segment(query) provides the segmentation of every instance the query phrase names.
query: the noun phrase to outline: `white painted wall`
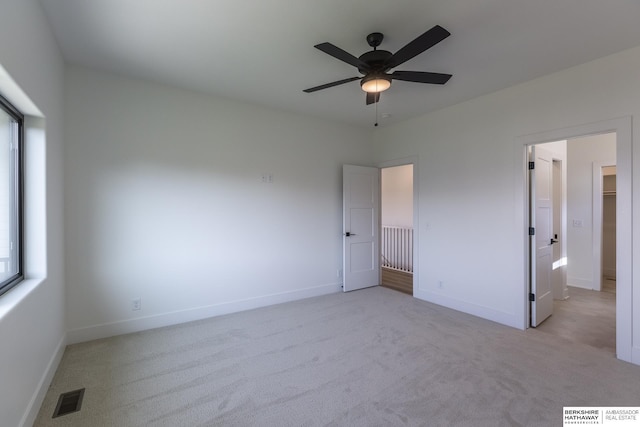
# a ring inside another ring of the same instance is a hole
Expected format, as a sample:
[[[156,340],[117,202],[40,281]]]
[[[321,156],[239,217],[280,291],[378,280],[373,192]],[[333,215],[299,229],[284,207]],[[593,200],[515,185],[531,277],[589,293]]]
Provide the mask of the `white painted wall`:
[[[567,278],[569,286],[574,286],[589,289],[598,289],[599,285],[594,284],[593,233],[593,163],[597,162],[603,165],[616,165],[616,134],[607,134],[569,140],[567,144],[568,159],[567,178],[568,194],[567,198],[568,218],[568,253]],[[583,226],[574,225],[575,221],[580,221]]]
[[[382,225],[386,226],[413,227],[413,165],[403,165],[394,167],[386,168],[381,169],[381,213]]]
[[[67,74],[66,122],[67,128],[65,181],[68,325],[72,342],[164,325],[288,300],[338,291],[342,280],[337,274],[342,264],[342,163],[371,164],[370,131],[176,89],[157,84],[71,67]],[[141,297],[142,311],[131,311],[131,299]],[[272,175],[274,183],[262,183],[262,174]]]
[[[557,135],[554,131],[626,116],[640,117],[640,81],[636,75],[640,65],[640,48],[635,48],[438,111],[406,122],[376,130],[374,136],[374,160],[378,162],[415,155],[419,157],[419,254],[420,278],[414,296],[520,328],[525,326],[526,312],[525,291],[526,275],[524,222],[524,162],[522,141],[528,135],[547,133]],[[627,283],[629,296],[634,295],[626,319],[625,334],[633,332],[633,361],[640,364],[640,275],[634,273],[632,282]],[[634,265],[639,265],[640,239],[640,173],[635,172],[628,179],[636,190],[633,199]],[[640,139],[636,131],[632,141],[634,154],[640,152]],[[633,171],[640,171],[640,156],[633,155]]]
[[[0,91],[27,114],[34,115],[26,119],[26,170],[25,197],[26,281],[0,297],[0,404],[0,424],[8,426],[31,425],[34,419],[64,349],[65,339],[64,309],[63,214],[63,162],[62,158],[63,124],[63,61],[39,4],[36,0],[7,0],[2,3],[0,19]]]

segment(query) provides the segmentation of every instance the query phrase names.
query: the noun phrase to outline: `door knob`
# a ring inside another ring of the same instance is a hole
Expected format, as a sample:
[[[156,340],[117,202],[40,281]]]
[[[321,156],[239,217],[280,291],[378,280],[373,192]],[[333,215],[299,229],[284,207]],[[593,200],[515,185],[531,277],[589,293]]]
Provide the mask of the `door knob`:
[[[550,243],[551,245],[555,243],[559,243],[557,242],[559,241],[552,238],[550,241]]]
[[[345,234],[346,237],[354,236],[357,234],[353,233],[347,232]]]

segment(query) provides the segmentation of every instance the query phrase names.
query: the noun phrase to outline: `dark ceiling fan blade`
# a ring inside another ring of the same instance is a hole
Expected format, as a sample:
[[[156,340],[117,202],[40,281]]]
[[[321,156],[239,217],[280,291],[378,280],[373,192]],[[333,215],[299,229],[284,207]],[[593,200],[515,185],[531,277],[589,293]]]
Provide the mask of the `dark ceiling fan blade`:
[[[309,93],[317,91],[347,83],[357,80],[358,80],[362,79],[359,77],[353,77],[351,78],[345,79],[325,84],[307,89],[303,90],[303,92]]]
[[[425,51],[448,37],[450,34],[447,30],[438,25],[436,25],[406,45],[395,53],[387,62],[387,67],[392,68],[396,67]]]
[[[392,79],[413,82],[433,84],[445,84],[453,75],[447,74],[427,72],[405,71],[396,71],[391,74]]]
[[[353,66],[366,71],[370,69],[369,65],[364,62],[358,58],[345,51],[330,43],[326,42],[313,46],[322,51],[335,58]]]
[[[368,105],[379,102],[380,98],[380,92],[370,93],[372,92],[367,92],[366,95],[366,105]]]

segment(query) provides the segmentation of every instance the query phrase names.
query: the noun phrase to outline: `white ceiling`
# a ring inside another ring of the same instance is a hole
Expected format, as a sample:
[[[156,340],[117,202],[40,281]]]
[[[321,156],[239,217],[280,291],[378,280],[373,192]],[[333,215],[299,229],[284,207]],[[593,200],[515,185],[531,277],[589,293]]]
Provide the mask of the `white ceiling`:
[[[41,0],[66,60],[72,63],[280,109],[363,126],[372,126],[375,120],[375,106],[365,106],[365,96],[357,81],[310,94],[301,92],[306,88],[359,75],[355,69],[314,48],[315,43],[329,42],[357,56],[369,50],[365,37],[372,32],[382,32],[386,36],[380,48],[393,52],[438,23],[453,34],[436,46],[397,68],[401,70],[442,72],[454,75],[445,86],[394,81],[393,86],[383,94],[377,110],[391,116],[380,120],[381,125],[407,119],[553,72],[640,45],[640,2],[633,0],[213,0]]]

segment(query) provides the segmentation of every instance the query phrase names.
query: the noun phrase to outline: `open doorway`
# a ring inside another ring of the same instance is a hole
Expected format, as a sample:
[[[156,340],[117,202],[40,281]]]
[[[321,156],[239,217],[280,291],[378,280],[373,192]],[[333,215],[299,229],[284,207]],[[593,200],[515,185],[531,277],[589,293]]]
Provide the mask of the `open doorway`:
[[[522,305],[516,308],[522,312],[522,326],[528,328],[531,308],[529,300],[530,284],[530,266],[529,261],[531,257],[529,239],[527,232],[529,217],[529,192],[527,188],[528,179],[524,171],[528,162],[526,155],[529,146],[553,141],[581,138],[585,136],[615,133],[616,139],[616,285],[615,303],[616,311],[615,341],[616,349],[615,354],[618,359],[632,363],[640,364],[640,355],[633,346],[633,316],[634,300],[632,277],[633,265],[632,246],[632,158],[632,121],[630,116],[617,118],[539,132],[518,137],[514,141],[517,148],[514,152],[514,165],[524,178],[514,182],[516,193],[522,194],[522,228],[523,266]],[[569,218],[567,222],[572,226],[572,220],[577,218]],[[572,265],[569,259],[567,265]]]
[[[540,331],[561,336],[571,341],[589,345],[616,354],[616,304],[615,287],[616,265],[616,202],[615,195],[616,133],[606,133],[597,135],[573,138],[555,143],[534,145],[536,150],[554,153],[549,175],[552,181],[549,187],[553,189],[553,226],[548,236],[549,246],[553,246],[553,266],[549,275],[553,280],[553,302],[548,312],[534,324],[535,302],[531,302],[532,324]],[[537,202],[536,189],[534,185],[531,190],[532,206]],[[541,267],[532,261],[532,269],[536,268],[539,276]],[[531,250],[534,255],[539,248],[532,244]],[[539,280],[534,274],[531,279],[532,285]]]
[[[381,285],[413,296],[414,263],[414,185],[413,181],[414,171],[414,164],[411,164],[381,168]]]
[[[616,185],[617,178],[616,171],[616,166],[606,166],[602,168],[602,174],[603,182],[601,195],[602,199],[602,260],[601,264],[602,272],[602,282],[601,291],[615,294],[616,290]]]

